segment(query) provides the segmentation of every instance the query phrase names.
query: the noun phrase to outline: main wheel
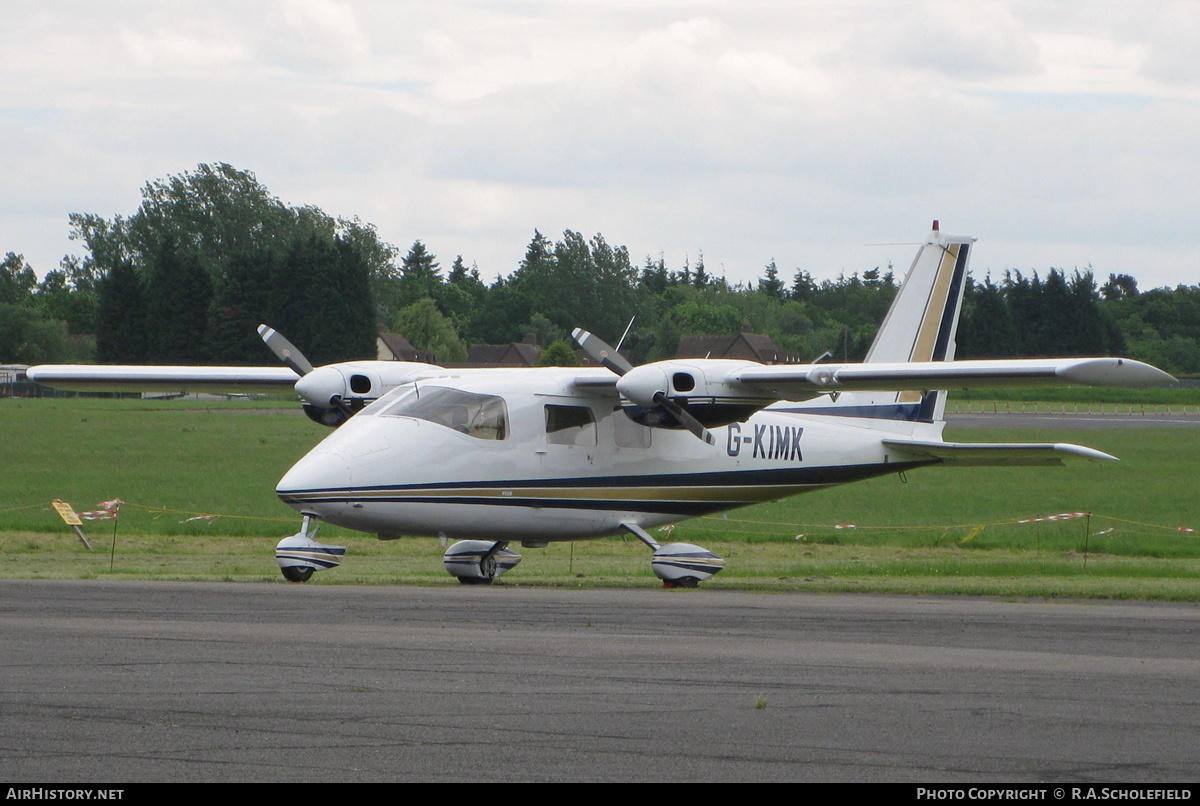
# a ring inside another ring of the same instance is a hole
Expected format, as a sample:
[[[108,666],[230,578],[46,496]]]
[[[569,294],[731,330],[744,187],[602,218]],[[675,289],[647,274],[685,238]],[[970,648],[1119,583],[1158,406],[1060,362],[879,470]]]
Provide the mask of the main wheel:
[[[481,559],[479,566],[481,575],[486,583],[491,583],[497,575],[498,565],[495,554]]]
[[[310,579],[315,569],[307,566],[289,566],[281,569],[283,575],[289,582],[304,582]]]

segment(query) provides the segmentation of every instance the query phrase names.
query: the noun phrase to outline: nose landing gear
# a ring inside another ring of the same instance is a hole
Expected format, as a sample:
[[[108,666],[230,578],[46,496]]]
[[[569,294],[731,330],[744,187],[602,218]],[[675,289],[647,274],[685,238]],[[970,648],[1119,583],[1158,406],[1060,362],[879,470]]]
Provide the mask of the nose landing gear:
[[[347,549],[337,546],[329,546],[316,542],[313,538],[319,527],[315,517],[306,514],[303,519],[301,531],[280,541],[276,549],[276,559],[283,575],[289,582],[306,582],[315,571],[339,566]]]

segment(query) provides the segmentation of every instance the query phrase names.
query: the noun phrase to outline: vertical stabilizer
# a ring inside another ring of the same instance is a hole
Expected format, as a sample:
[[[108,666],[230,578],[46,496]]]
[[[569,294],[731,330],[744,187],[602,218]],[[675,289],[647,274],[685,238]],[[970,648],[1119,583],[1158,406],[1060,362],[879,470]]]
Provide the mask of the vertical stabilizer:
[[[935,220],[932,230],[919,250],[864,361],[870,362],[952,361],[955,354],[955,339],[966,281],[969,257],[974,238],[942,234]],[[901,404],[903,411],[917,406],[913,419],[927,423],[943,419],[946,391],[913,392],[909,391],[882,396],[872,395],[872,404]]]
[[[921,246],[864,360],[868,363],[898,363],[954,360],[955,339],[966,281],[969,256],[975,238],[942,234],[935,220],[932,230]],[[945,391],[907,392],[862,392],[842,394],[827,405],[806,410],[830,415],[924,422],[939,422],[944,414]]]
[[[975,238],[940,234],[935,220],[934,228],[919,250],[865,359],[869,363],[879,362],[946,361],[953,360],[955,351],[955,337],[965,287],[970,248]]]

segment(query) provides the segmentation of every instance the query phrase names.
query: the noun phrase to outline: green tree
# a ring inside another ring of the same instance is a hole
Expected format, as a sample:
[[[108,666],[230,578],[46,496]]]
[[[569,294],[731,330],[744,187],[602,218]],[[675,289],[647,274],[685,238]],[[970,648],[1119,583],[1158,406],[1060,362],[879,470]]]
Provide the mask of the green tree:
[[[33,270],[26,262],[22,255],[9,252],[0,264],[0,304],[15,305],[33,305],[33,292],[37,285],[37,277]]]
[[[704,289],[709,285],[710,278],[706,271],[702,251],[698,256],[697,262],[692,281],[693,286],[699,289]]]
[[[431,350],[439,362],[456,363],[465,362],[467,355],[467,348],[457,334],[450,320],[441,313],[432,299],[426,297],[399,311],[392,325],[394,332],[404,336],[416,349]]]
[[[235,256],[229,263],[224,274],[215,283],[207,317],[207,335],[208,357],[214,364],[229,365],[258,365],[275,360],[256,332],[257,326],[271,318],[268,304],[269,280],[272,275],[274,262],[283,258],[276,251],[266,250],[258,253]]]
[[[1101,296],[1106,300],[1112,300],[1137,297],[1139,293],[1137,280],[1128,274],[1110,274],[1108,280],[1101,290]]]
[[[147,359],[152,363],[171,364],[198,364],[207,359],[207,320],[212,291],[210,276],[198,259],[180,249],[169,239],[162,244],[158,254],[148,270],[145,295]]]
[[[37,364],[64,361],[69,355],[66,327],[62,321],[46,319],[33,306],[0,303],[0,363]]]
[[[398,301],[401,307],[407,307],[424,298],[428,298],[437,301],[441,296],[442,280],[440,274],[440,268],[434,255],[430,253],[421,241],[417,239],[401,261]]]
[[[782,300],[784,296],[784,283],[779,277],[779,271],[773,258],[765,268],[765,275],[759,282],[758,290],[771,298]]]
[[[670,276],[662,256],[655,262],[648,255],[640,276],[640,286],[656,296],[664,293],[670,281]]]
[[[65,258],[59,269],[51,270],[38,285],[35,297],[36,306],[44,313],[46,318],[66,321],[69,332],[77,334],[95,334],[98,299],[93,282],[82,283],[79,273],[73,271],[79,262],[71,258]]]
[[[579,366],[579,361],[575,352],[566,340],[557,340],[550,344],[538,359],[536,365],[540,367],[549,366],[570,367]]]
[[[447,278],[446,282],[450,284],[460,284],[466,282],[470,276],[461,254],[455,256],[455,258]]]
[[[359,357],[371,354],[378,312],[373,306],[374,289],[392,301],[399,278],[394,264],[395,248],[379,240],[373,227],[356,219],[334,219],[315,207],[288,207],[261,185],[252,173],[223,164],[200,164],[195,171],[146,184],[141,205],[133,216],[107,219],[91,214],[72,214],[72,237],[84,242],[91,253],[78,268],[80,279],[105,277],[122,264],[131,264],[156,291],[145,303],[154,307],[169,306],[176,314],[174,319],[154,315],[146,320],[148,343],[156,356],[180,343],[180,333],[159,332],[179,319],[179,312],[203,301],[205,325],[193,324],[190,341],[205,342],[207,325],[223,328],[209,353],[212,358],[250,355],[249,343],[230,338],[229,330],[247,318],[263,320],[285,332],[313,359],[322,354]],[[258,261],[263,267],[258,282],[247,282],[246,260]],[[190,306],[182,301],[182,285],[199,294]],[[209,276],[210,290],[200,288],[197,267]],[[162,257],[168,249],[181,257],[172,264],[162,264]],[[348,316],[341,323],[331,320],[331,310]],[[162,272],[181,271],[185,274],[170,281]],[[316,339],[320,346],[313,349],[303,335]],[[285,313],[285,320],[270,318],[275,311]]]
[[[806,301],[815,295],[819,291],[819,287],[809,271],[797,269],[790,292],[791,299],[802,302]]]
[[[146,336],[146,315],[145,292],[141,278],[130,262],[126,261],[117,264],[100,283],[97,317],[97,359],[98,363],[132,364],[145,363],[147,359]]]
[[[562,328],[557,326],[541,313],[534,313],[530,320],[523,329],[526,333],[534,333],[537,344],[542,345],[550,345],[557,341],[566,341],[567,335]]]
[[[265,295],[266,321],[288,337],[316,365],[333,362],[374,358],[377,333],[375,312],[370,295],[370,267],[357,246],[339,237],[328,237],[318,232],[296,237],[272,262]]]
[[[253,173],[236,169],[224,162],[214,165],[200,164],[195,171],[147,183],[142,190],[143,200],[137,212],[129,218],[118,216],[109,221],[92,214],[71,214],[72,237],[86,243],[93,261],[106,273],[122,260],[131,260],[139,270],[147,270],[168,241],[177,249],[191,255],[214,275],[219,275],[232,255],[251,251],[293,231],[300,220],[313,221],[312,213],[289,209],[258,182]]]
[[[969,279],[964,294],[963,306],[956,338],[956,359],[1013,357],[1017,354],[1019,340],[1012,318],[1000,288],[992,283],[989,275],[981,286]]]

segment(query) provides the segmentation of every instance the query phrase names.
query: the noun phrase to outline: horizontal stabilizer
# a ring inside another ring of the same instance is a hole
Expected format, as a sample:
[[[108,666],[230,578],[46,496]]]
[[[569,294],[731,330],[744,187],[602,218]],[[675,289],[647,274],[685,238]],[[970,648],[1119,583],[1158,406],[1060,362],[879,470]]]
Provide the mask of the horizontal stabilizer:
[[[292,391],[299,377],[296,372],[286,367],[151,366],[83,365],[41,365],[32,367],[27,372],[27,377],[35,382],[58,389],[76,391],[143,392],[172,394],[176,393],[187,394],[199,392],[221,394],[275,393]]]
[[[1017,466],[1062,465],[1065,459],[1079,459],[1117,461],[1116,457],[1087,447],[1066,443],[953,443],[898,440],[883,440],[883,445],[919,460],[924,459],[941,460],[945,465],[958,466]]]

